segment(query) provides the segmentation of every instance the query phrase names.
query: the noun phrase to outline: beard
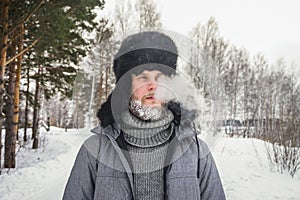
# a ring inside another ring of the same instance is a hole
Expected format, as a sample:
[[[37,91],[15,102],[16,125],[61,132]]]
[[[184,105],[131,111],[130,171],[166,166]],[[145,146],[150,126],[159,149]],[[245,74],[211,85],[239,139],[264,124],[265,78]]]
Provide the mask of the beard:
[[[135,116],[142,120],[147,121],[154,121],[159,119],[162,118],[165,112],[165,110],[164,106],[157,107],[153,107],[147,106],[142,103],[142,101],[138,100],[131,99],[129,103],[129,111]]]

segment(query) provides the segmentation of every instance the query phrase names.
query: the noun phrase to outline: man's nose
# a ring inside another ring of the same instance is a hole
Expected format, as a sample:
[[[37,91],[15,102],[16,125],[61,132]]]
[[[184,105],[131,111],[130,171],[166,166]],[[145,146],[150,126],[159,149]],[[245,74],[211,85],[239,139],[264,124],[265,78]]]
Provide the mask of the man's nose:
[[[148,90],[150,91],[158,89],[157,88],[157,81],[151,81],[148,85]]]

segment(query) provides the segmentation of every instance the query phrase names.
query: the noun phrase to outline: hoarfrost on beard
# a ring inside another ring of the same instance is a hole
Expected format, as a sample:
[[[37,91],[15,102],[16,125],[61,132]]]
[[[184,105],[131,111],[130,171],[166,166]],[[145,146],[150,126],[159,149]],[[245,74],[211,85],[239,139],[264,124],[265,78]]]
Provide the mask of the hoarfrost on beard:
[[[144,105],[143,105],[141,101],[137,100],[130,100],[129,105],[129,109],[132,114],[141,119],[145,121],[152,120],[152,121],[157,120],[161,118],[163,114],[163,108],[161,107],[152,107]]]

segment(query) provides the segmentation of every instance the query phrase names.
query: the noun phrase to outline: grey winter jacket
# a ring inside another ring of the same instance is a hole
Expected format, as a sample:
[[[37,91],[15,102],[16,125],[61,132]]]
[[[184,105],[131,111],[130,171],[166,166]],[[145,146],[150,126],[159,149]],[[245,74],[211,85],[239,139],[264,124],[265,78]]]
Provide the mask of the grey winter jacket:
[[[105,128],[99,127],[92,130],[95,134],[85,141],[78,154],[65,189],[63,200],[131,200],[135,199],[133,195],[133,177],[126,154],[122,149],[117,141],[121,133],[119,129],[113,126],[108,126]],[[172,140],[167,156],[168,163],[166,163],[165,172],[165,199],[172,200],[224,200],[225,196],[220,178],[213,158],[207,146],[202,140],[195,136],[195,132],[190,129],[183,129],[176,127],[174,131],[175,136]]]

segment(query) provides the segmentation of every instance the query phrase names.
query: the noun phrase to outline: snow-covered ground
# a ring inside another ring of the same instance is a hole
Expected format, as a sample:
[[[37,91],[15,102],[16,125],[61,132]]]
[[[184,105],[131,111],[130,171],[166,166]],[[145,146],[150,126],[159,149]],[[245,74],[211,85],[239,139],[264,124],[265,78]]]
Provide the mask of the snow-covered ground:
[[[218,165],[225,191],[228,200],[241,200],[239,199],[248,200],[300,200],[300,177],[299,173],[293,178],[289,175],[285,174],[281,174],[274,170],[270,167],[267,155],[265,144],[263,141],[256,139],[234,138],[220,138],[213,150],[214,156]]]
[[[52,127],[49,133],[46,132],[42,129],[40,141],[41,148],[37,150],[31,150],[31,143],[26,145],[18,151],[16,160],[17,164],[17,169],[11,169],[8,174],[3,170],[0,179],[0,199],[3,200],[25,200],[29,199],[34,200],[52,200],[61,199],[65,184],[69,174],[76,155],[83,140],[83,138],[79,135],[77,130],[68,130],[67,132],[63,129]]]
[[[41,148],[37,150],[30,149],[30,144],[26,145],[18,151],[17,158],[17,169],[11,169],[7,174],[4,170],[0,178],[0,199],[3,200],[36,200],[52,200],[61,199],[66,182],[78,150],[84,139],[87,135],[83,136],[76,130],[68,130],[68,133],[63,129],[52,127],[50,133],[43,133],[41,144]],[[295,178],[291,178],[289,175],[281,174],[272,170],[269,166],[264,143],[256,139],[230,138],[219,138],[212,150],[219,169],[224,186],[226,195],[228,200],[300,200],[300,175],[298,174]]]

